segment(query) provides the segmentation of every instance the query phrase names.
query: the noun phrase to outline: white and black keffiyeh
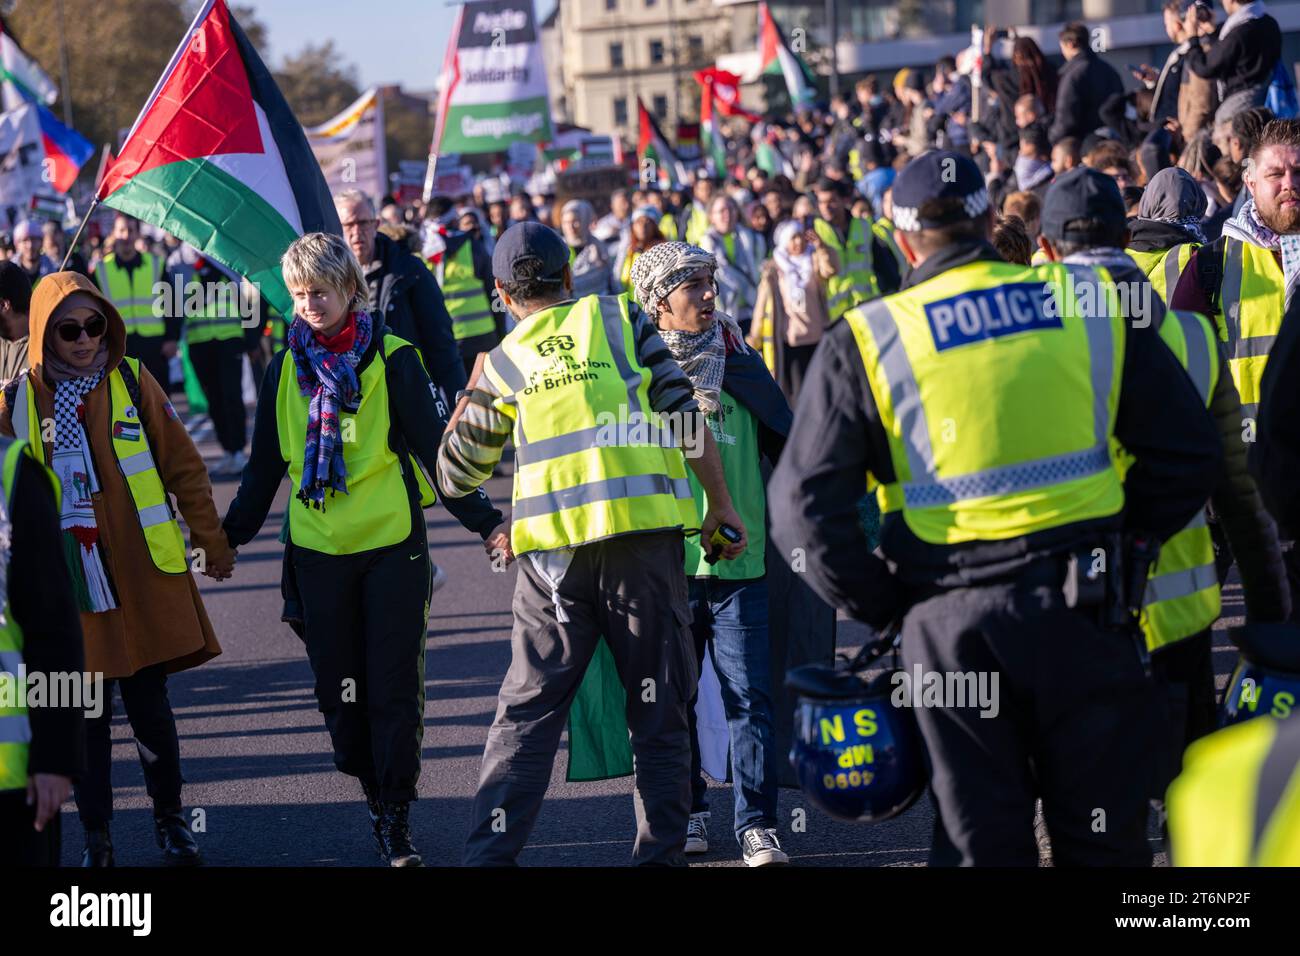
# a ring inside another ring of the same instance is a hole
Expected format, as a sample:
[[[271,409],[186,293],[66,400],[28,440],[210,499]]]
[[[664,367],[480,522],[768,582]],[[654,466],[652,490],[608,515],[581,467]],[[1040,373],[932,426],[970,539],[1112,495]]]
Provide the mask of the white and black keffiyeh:
[[[100,488],[84,426],[84,396],[102,381],[106,371],[102,369],[92,375],[59,381],[55,387],[55,438],[51,465],[63,486],[60,520],[70,570],[81,611],[96,612],[111,610],[117,606],[103,561],[92,497]]]

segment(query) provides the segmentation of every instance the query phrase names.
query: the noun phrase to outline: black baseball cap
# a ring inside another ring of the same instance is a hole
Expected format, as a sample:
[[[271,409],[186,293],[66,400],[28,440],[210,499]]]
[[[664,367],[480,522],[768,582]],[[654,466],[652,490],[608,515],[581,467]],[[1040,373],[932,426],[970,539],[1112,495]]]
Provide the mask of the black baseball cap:
[[[1054,241],[1082,242],[1115,241],[1122,235],[1126,225],[1126,209],[1123,197],[1113,177],[1081,165],[1059,176],[1047,191],[1043,205],[1040,228],[1043,235]],[[1086,229],[1070,228],[1070,224],[1080,220],[1091,220],[1101,224],[1099,228]]]
[[[493,276],[503,282],[530,280],[560,282],[564,268],[569,262],[569,248],[558,232],[536,221],[529,221],[511,225],[497,241],[492,258]],[[520,270],[525,262],[540,261],[540,269]]]
[[[990,202],[983,176],[971,158],[950,151],[930,150],[910,161],[896,177],[892,189],[895,227],[909,233],[926,228],[937,228],[976,218],[989,209]],[[936,200],[959,200],[959,202],[936,202]]]

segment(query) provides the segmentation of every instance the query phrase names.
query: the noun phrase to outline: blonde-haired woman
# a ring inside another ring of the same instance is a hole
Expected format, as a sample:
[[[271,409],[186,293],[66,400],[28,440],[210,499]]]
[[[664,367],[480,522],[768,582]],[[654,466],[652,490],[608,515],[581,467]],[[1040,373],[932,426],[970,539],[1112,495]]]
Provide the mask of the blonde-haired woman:
[[[446,416],[414,347],[386,331],[381,318],[364,312],[365,277],[352,251],[339,236],[312,232],[295,241],[284,254],[281,267],[295,307],[286,345],[268,367],[259,398],[250,460],[223,524],[232,543],[240,546],[259,533],[286,471],[293,483],[285,561],[286,607],[300,607],[299,627],[316,680],[316,696],[330,734],[337,769],[360,780],[380,857],[390,866],[419,866],[422,860],[411,843],[408,815],[419,777],[424,693],[424,648],[430,590],[430,563],[422,507],[434,501],[425,473],[433,474]],[[466,528],[479,534],[490,554],[508,552],[509,538],[500,514],[482,493],[443,501]]]

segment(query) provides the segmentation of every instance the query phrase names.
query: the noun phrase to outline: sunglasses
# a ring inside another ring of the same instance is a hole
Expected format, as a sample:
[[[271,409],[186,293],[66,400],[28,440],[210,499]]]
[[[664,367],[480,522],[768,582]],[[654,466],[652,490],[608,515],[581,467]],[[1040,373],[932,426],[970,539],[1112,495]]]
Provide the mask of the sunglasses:
[[[92,339],[102,336],[106,332],[107,321],[105,317],[99,316],[89,320],[83,325],[71,321],[60,324],[57,328],[58,335],[65,342],[75,342],[79,340],[83,331]]]

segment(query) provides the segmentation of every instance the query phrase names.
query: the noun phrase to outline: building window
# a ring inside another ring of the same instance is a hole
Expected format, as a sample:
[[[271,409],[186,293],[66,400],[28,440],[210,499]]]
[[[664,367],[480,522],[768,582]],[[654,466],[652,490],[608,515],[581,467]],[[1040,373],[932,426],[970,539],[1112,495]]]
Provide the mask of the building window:
[[[614,114],[614,124],[620,126],[628,124],[628,110],[627,99],[624,97],[618,97],[613,100]]]
[[[647,8],[656,6],[657,0],[645,0],[645,5]]]
[[[664,61],[664,43],[660,40],[651,40],[649,43],[650,61],[652,65],[661,65]]]
[[[653,111],[657,119],[664,121],[667,117],[668,108],[666,95],[658,94],[653,96]]]
[[[620,69],[624,67],[623,43],[609,43],[609,53],[611,69]]]
[[[688,54],[691,62],[693,63],[703,59],[703,38],[699,36],[688,36]]]
[[[605,0],[604,7],[606,11],[613,11],[617,9],[617,0]]]

